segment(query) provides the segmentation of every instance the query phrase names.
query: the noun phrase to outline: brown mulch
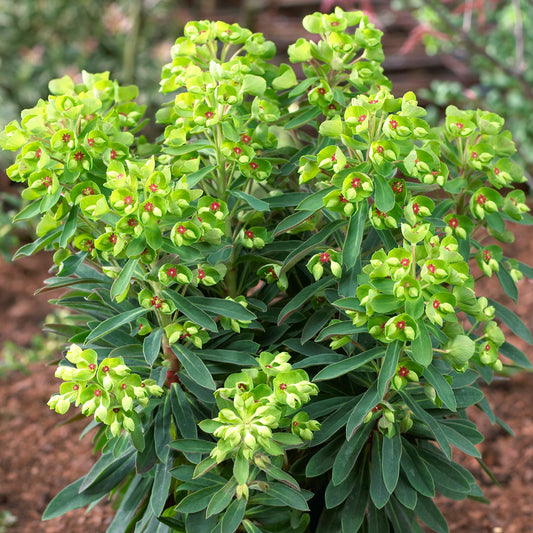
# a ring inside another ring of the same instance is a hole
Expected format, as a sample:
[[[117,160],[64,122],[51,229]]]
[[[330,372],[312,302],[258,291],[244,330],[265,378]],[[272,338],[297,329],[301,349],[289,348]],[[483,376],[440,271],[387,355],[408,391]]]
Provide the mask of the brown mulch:
[[[53,376],[54,368],[43,365],[33,365],[29,374],[17,373],[0,377],[0,512],[8,511],[17,517],[17,524],[6,531],[16,533],[63,533],[89,529],[94,533],[104,533],[112,518],[110,503],[101,503],[88,514],[82,509],[44,523],[40,521],[40,516],[53,496],[68,484],[89,471],[94,461],[90,436],[81,441],[77,438],[87,422],[82,421],[69,425],[57,426],[64,420],[48,408],[45,401],[58,389],[58,381]],[[455,457],[474,473],[486,495],[492,502],[490,506],[472,501],[454,502],[441,498],[438,503],[448,519],[452,533],[530,533],[533,529],[533,420],[531,406],[533,402],[533,374],[521,373],[507,379],[499,380],[485,391],[496,414],[512,427],[516,435],[514,439],[497,426],[492,426],[483,414],[475,410],[471,413],[486,438],[479,446],[486,462],[502,485],[501,489],[494,486],[475,460],[457,453]],[[40,286],[50,264],[50,256],[43,254],[8,264],[0,260],[0,340],[0,347],[5,340],[28,346],[32,336],[40,331],[40,323],[51,310],[46,295],[33,296],[33,292]],[[533,328],[533,285],[524,279],[520,283],[520,305],[516,306],[503,296],[494,280],[489,280],[477,289],[509,305],[529,326]],[[517,242],[507,247],[506,252],[528,263],[533,263],[533,243],[528,236],[528,227],[516,226]],[[532,349],[519,340],[518,344],[532,359]]]

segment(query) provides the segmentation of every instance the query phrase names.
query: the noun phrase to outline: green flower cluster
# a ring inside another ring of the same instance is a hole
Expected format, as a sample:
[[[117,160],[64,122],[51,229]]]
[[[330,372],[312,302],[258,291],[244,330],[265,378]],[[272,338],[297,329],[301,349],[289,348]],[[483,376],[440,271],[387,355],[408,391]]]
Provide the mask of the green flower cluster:
[[[220,411],[217,417],[212,420],[203,421],[199,426],[205,431],[214,434],[219,440],[210,455],[219,463],[230,457],[241,454],[247,460],[252,460],[255,455],[262,451],[273,456],[282,455],[284,451],[280,444],[285,443],[296,445],[312,439],[312,432],[320,429],[320,424],[314,420],[310,420],[307,414],[299,409],[310,400],[310,396],[318,394],[318,387],[309,381],[309,377],[305,371],[293,369],[289,362],[290,357],[287,352],[273,353],[263,351],[258,358],[259,368],[248,369],[236,374],[232,374],[225,380],[224,387],[217,390],[215,394]],[[286,432],[280,433],[274,430],[289,428],[293,437],[288,440]]]
[[[83,350],[78,345],[72,344],[66,355],[66,359],[75,366],[59,366],[55,373],[56,377],[61,379],[65,382],[60,386],[60,393],[52,396],[48,402],[49,407],[60,414],[65,414],[69,409],[71,404],[81,407],[82,413],[86,416],[94,415],[95,420],[108,426],[111,435],[118,436],[124,428],[131,433],[140,425],[139,417],[135,409],[136,403],[144,407],[149,403],[149,395],[159,396],[164,392],[153,379],[142,380],[138,374],[132,374],[130,368],[126,365],[121,357],[106,358],[99,363],[96,351],[89,349]]]
[[[484,335],[476,342],[468,337],[456,314],[461,311],[475,318],[476,323],[491,323],[495,330],[501,331],[494,321],[494,308],[488,305],[486,297],[477,298],[474,291],[474,280],[465,261],[460,253],[457,240],[452,236],[440,237],[431,233],[430,224],[422,224],[415,228],[402,223],[404,246],[387,252],[383,249],[376,251],[358,278],[357,297],[363,309],[346,311],[356,325],[367,324],[369,333],[382,342],[389,343],[398,340],[404,343],[411,343],[418,337],[424,320],[441,328],[449,340],[445,342],[442,357],[458,371],[466,370],[469,361],[476,352],[476,346],[480,346],[490,340]],[[503,368],[500,360],[496,357],[479,359],[481,364],[489,364],[496,370]],[[496,349],[505,341],[502,333],[497,339]]]

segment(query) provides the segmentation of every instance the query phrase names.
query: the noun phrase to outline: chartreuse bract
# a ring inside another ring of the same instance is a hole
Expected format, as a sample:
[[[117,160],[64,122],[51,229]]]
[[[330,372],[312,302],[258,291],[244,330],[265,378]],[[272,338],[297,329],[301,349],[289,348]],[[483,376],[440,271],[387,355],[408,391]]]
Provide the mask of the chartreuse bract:
[[[288,48],[288,63],[275,64],[275,45],[261,35],[227,22],[189,22],[171,50],[171,62],[162,69],[161,91],[170,99],[155,115],[165,132],[152,144],[142,134],[145,108],[136,103],[137,88],[112,81],[107,73],[83,75],[79,84],[67,77],[50,82],[51,93],[0,134],[2,148],[19,152],[7,174],[24,186],[25,206],[16,219],[39,218],[36,240],[19,249],[17,256],[52,249],[55,272],[43,290],[63,289],[54,301],[79,318],[75,325],[49,325],[67,337],[69,347],[55,374],[63,383],[48,405],[64,415],[72,404],[92,419],[88,426],[100,456],[91,471],[58,494],[44,511],[45,520],[112,495],[117,513],[107,532],[292,532],[421,531],[419,520],[438,532],[447,531],[446,521],[432,500],[436,493],[455,499],[485,499],[471,472],[452,460],[453,447],[482,460],[476,446],[483,438],[465,410],[473,404],[497,421],[480,388],[506,365],[531,366],[524,353],[504,339],[502,321],[529,343],[532,334],[509,308],[478,293],[475,276],[496,276],[508,296],[517,300],[517,281],[533,270],[505,254],[497,242],[513,242],[507,221],[531,224],[523,191],[514,187],[525,179],[511,157],[515,147],[501,117],[489,112],[448,108],[443,126],[430,127],[412,91],[396,98],[382,68],[381,34],[362,13],[337,10],[331,14],[312,14],[302,21],[315,40],[299,39]]]

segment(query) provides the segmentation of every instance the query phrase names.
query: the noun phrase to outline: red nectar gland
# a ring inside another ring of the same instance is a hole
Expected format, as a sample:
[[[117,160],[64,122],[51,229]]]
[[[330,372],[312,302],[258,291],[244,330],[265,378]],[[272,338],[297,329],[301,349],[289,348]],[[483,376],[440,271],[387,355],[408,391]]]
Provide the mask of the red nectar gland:
[[[179,227],[178,225],[177,231],[179,234],[183,234],[187,231],[186,230],[185,226],[181,225]]]
[[[210,207],[211,211],[218,211],[220,208],[220,204],[217,202],[212,202]]]
[[[249,166],[254,170],[256,170],[258,168],[258,164],[257,163],[252,161],[253,162],[250,162]]]
[[[409,267],[410,263],[410,260],[407,258],[403,258],[400,262],[401,266],[404,267]]]
[[[454,229],[458,227],[459,225],[458,219],[454,217],[455,218],[451,218],[448,223],[450,227]]]
[[[244,134],[241,138],[242,142],[246,144],[247,144],[251,141],[251,137],[248,135]]]
[[[253,239],[254,238],[254,234],[253,231],[249,230],[248,230],[246,231],[245,232],[245,236],[250,239]]]
[[[440,301],[436,299],[435,299],[432,304],[434,309],[438,309],[440,306]]]
[[[166,270],[167,275],[171,278],[175,278],[177,274],[177,272],[175,268],[171,267]]]
[[[487,199],[483,194],[480,194],[477,198],[476,202],[480,205],[484,205],[486,203]]]
[[[206,275],[204,271],[202,270],[198,270],[198,277],[200,280],[205,278]]]
[[[436,270],[436,268],[433,264],[429,264],[427,268],[427,269],[430,273],[434,274]]]
[[[286,390],[287,388],[287,384],[283,383],[282,382],[279,386],[279,389],[282,390]]]
[[[85,156],[84,155],[81,151],[74,153],[74,159],[79,162],[83,160]]]
[[[322,263],[328,263],[330,260],[330,256],[328,252],[322,252],[319,257],[319,261]]]
[[[91,138],[87,139],[87,144],[90,146],[94,146],[95,142],[95,139],[94,138]]]
[[[236,155],[240,155],[242,153],[242,149],[239,147],[234,147],[234,149],[233,150]]]
[[[149,185],[149,190],[153,193],[157,192],[159,188],[157,184],[153,183]]]
[[[326,94],[326,90],[322,87],[321,87],[317,89],[317,92],[322,95],[325,95]]]
[[[398,321],[396,325],[397,329],[403,329],[407,326],[406,325],[405,321],[401,320],[402,321]]]
[[[400,367],[398,374],[400,377],[407,377],[408,373],[409,375],[409,370],[404,366]]]

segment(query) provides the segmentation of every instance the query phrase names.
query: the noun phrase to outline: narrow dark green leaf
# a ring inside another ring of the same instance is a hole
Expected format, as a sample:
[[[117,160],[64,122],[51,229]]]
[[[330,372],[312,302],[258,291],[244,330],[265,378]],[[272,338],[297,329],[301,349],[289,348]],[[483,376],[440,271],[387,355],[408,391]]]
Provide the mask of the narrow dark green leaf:
[[[384,352],[384,347],[376,347],[366,351],[352,356],[342,361],[335,363],[329,365],[318,373],[313,380],[314,382],[333,379],[352,371],[381,356]],[[374,407],[374,403],[371,407]]]
[[[323,200],[325,196],[336,188],[333,186],[320,190],[308,195],[305,199],[300,202],[296,208],[296,211],[310,211],[315,212],[325,206]]]
[[[411,354],[412,359],[426,368],[431,363],[433,356],[433,349],[430,336],[425,325],[425,321],[423,319],[419,319],[417,323],[419,331],[419,335],[411,342],[412,349]]]
[[[354,267],[360,255],[361,244],[368,212],[368,206],[367,202],[360,202],[357,212],[351,217],[344,244],[343,251],[343,263],[348,270]]]
[[[303,511],[309,511],[309,508],[305,499],[301,492],[290,487],[282,483],[276,482],[269,483],[267,494],[268,494],[283,502],[288,506]]]
[[[268,203],[251,195],[245,193],[239,190],[234,190],[230,191],[231,195],[244,201],[254,210],[260,212],[266,212],[270,211],[270,207]]]
[[[298,113],[295,117],[288,121],[285,125],[285,129],[294,129],[299,127],[309,122],[321,114],[320,108],[314,106],[310,106],[303,111]]]
[[[309,77],[311,78],[306,78],[302,81],[289,92],[288,97],[292,98],[301,94],[302,94],[318,80],[318,77]]]
[[[419,455],[426,463],[427,467],[435,481],[437,489],[440,493],[439,486],[440,485],[454,491],[468,493],[470,490],[470,480],[465,477],[464,473],[459,466],[446,458],[436,447],[432,446],[433,450],[425,447],[418,450]]]
[[[414,509],[417,502],[417,492],[406,479],[402,472],[399,476],[398,481],[396,487],[394,491],[394,495],[400,503],[409,509]]]
[[[400,461],[402,453],[402,444],[400,434],[396,433],[392,438],[383,437],[382,457],[382,462],[383,480],[388,492],[392,493],[395,489],[398,482],[400,467]]]
[[[161,462],[165,463],[168,458],[170,450],[168,446],[172,439],[171,432],[172,419],[170,394],[166,394],[163,403],[159,405],[154,421],[154,443],[156,452]]]
[[[197,296],[188,297],[187,300],[199,308],[208,311],[213,314],[220,315],[233,319],[240,320],[253,320],[257,318],[255,314],[237,302],[220,298]]]
[[[59,227],[45,235],[34,241],[23,246],[17,250],[13,256],[13,261],[22,256],[29,256],[38,251],[46,247],[51,243],[55,241],[62,231],[62,227]]]
[[[153,423],[144,433],[144,447],[142,451],[138,451],[136,459],[136,470],[137,474],[143,474],[149,472],[158,461],[157,455],[155,451],[154,434]],[[141,437],[143,434],[141,430]]]
[[[188,440],[192,439],[196,440],[197,436],[197,424],[190,405],[188,401],[185,393],[178,384],[173,383],[171,387],[171,409],[175,420],[176,426],[181,435]],[[200,449],[197,452],[201,453],[204,451]],[[174,443],[169,444],[172,448]]]
[[[94,494],[86,492],[80,493],[79,490],[84,478],[81,478],[70,484],[57,494],[47,506],[42,516],[43,521],[58,517],[72,510],[83,507],[101,498],[105,493],[98,493]]]
[[[345,439],[336,438],[329,441],[316,452],[311,458],[307,464],[305,472],[306,476],[310,478],[320,476],[332,468],[337,452],[340,448],[342,443],[346,442]]]
[[[370,501],[369,504],[367,518],[367,533],[389,533],[390,529],[386,514],[381,509],[377,509]]]
[[[228,506],[233,498],[237,486],[237,482],[232,478],[221,488],[214,494],[207,507],[206,513],[206,517],[208,518],[221,512]]]
[[[172,480],[172,476],[168,470],[168,465],[164,462],[159,462],[155,468],[155,475],[150,500],[150,506],[155,516],[159,516],[163,512],[169,493],[170,485]]]
[[[504,342],[504,343],[499,349],[500,353],[515,363],[519,366],[523,368],[527,368],[531,369],[533,366],[531,362],[528,358],[523,352],[513,345],[508,342]]]
[[[203,387],[213,390],[216,388],[212,377],[209,371],[201,359],[193,352],[184,346],[176,344],[171,348],[183,367],[187,372],[191,379]]]
[[[396,498],[392,497],[385,507],[385,511],[395,533],[403,533],[407,531],[411,533],[416,533],[418,532],[423,533],[416,522],[416,518],[413,512],[407,508],[404,507]]]
[[[206,140],[201,139],[176,147],[164,147],[162,151],[171,155],[183,155],[195,151],[207,148],[212,148],[213,146],[210,142]]]
[[[319,280],[306,287],[290,300],[283,308],[280,312],[277,321],[279,325],[292,313],[298,309],[308,301],[313,296],[325,288],[335,283],[335,279],[332,275]]]
[[[215,443],[203,440],[197,439],[179,439],[171,442],[169,444],[170,447],[179,451],[185,452],[198,453],[210,453],[215,446]]]
[[[259,365],[256,359],[251,356],[248,352],[234,350],[214,349],[203,349],[200,353],[203,360],[208,360],[220,363],[234,364],[243,367],[256,367]]]
[[[131,279],[139,261],[137,257],[136,259],[130,259],[127,261],[117,277],[114,281],[111,288],[111,298],[116,298],[124,293],[125,290],[129,287]]]
[[[405,438],[402,438],[402,443],[403,451],[401,457],[401,468],[413,488],[420,494],[431,498],[435,496],[435,488],[433,479],[423,460],[419,456],[415,447],[408,442]]]
[[[357,429],[353,437],[349,440],[344,442],[334,459],[331,479],[333,484],[337,485],[343,482],[354,467],[358,458],[366,443],[373,428],[373,424],[365,424]]]
[[[59,241],[59,246],[62,248],[66,248],[72,236],[75,234],[77,226],[77,221],[79,209],[78,205],[72,207],[70,211],[62,231],[61,237]]]
[[[422,522],[423,522],[434,531],[437,533],[448,533],[449,529],[446,520],[431,498],[426,497],[422,495],[418,495],[418,501],[415,508],[415,512]]]
[[[457,404],[454,393],[451,386],[434,364],[431,364],[424,369],[423,375],[434,388],[445,406],[451,411],[455,412],[457,408]]]
[[[103,454],[97,462],[93,466],[86,476],[84,478],[80,488],[80,492],[83,492],[106,474],[112,471],[121,465],[126,460],[131,457],[133,452],[130,448],[130,450],[116,458],[112,453]]]
[[[460,432],[462,428],[458,431],[448,424],[441,424],[443,426],[450,444],[454,446],[462,451],[467,454],[477,458],[481,458],[481,453],[477,449],[473,443],[464,435]]]
[[[398,245],[397,241],[396,240],[392,234],[390,230],[378,230],[377,232],[387,251],[389,251],[397,247]]]
[[[210,318],[208,314],[192,303],[189,298],[183,296],[175,291],[163,290],[162,292],[165,298],[169,298],[175,304],[177,309],[192,321],[204,328],[210,331],[217,332],[217,324]]]
[[[334,309],[328,308],[322,308],[313,313],[306,322],[302,331],[301,342],[303,344],[313,338],[325,325],[331,318],[335,311]]]
[[[30,219],[40,214],[40,201],[35,202],[28,205],[17,214],[13,219],[14,223],[24,220]]]
[[[352,438],[355,431],[363,421],[368,412],[381,400],[377,390],[377,379],[368,389],[351,412],[346,425],[346,436],[348,440]]]
[[[517,315],[505,306],[491,299],[488,299],[489,304],[495,308],[496,314],[514,333],[530,344],[533,344],[533,338],[529,329]]]
[[[161,341],[163,337],[163,328],[155,328],[149,335],[144,338],[143,345],[143,354],[145,359],[149,366],[152,366],[160,352],[161,346]]]
[[[327,509],[332,509],[342,504],[353,490],[357,480],[357,472],[353,469],[340,484],[336,485],[330,480],[326,488],[325,495],[325,504]]]
[[[308,193],[292,192],[294,193],[278,194],[280,195],[265,198],[265,200],[270,206],[272,208],[292,207],[296,206],[304,199],[308,196]]]
[[[530,266],[522,262],[518,261],[518,268],[524,275],[525,276],[530,279],[533,279],[533,267]]]
[[[337,220],[330,223],[314,235],[304,242],[287,256],[285,260],[281,271],[285,272],[300,260],[317,247],[323,245],[324,241],[336,231],[345,225],[346,225],[346,220]]]
[[[518,290],[517,286],[515,282],[512,278],[510,274],[506,269],[503,264],[503,262],[500,262],[499,271],[498,269],[497,276],[499,281],[506,295],[510,297],[516,304],[518,300]]]
[[[315,211],[299,211],[288,216],[280,222],[273,232],[273,237],[276,237],[284,233],[297,227],[304,222],[314,215]]]
[[[148,223],[143,226],[144,233],[147,243],[152,249],[157,251],[161,248],[162,244],[162,237],[161,230],[157,222],[153,221]]]
[[[193,492],[180,501],[175,510],[182,513],[195,513],[201,511],[206,508],[215,492],[219,491],[219,486],[215,485],[199,489]]]
[[[206,176],[211,173],[216,169],[216,165],[209,165],[195,172],[188,174],[186,178],[188,187],[193,188],[198,183]]]
[[[418,404],[411,396],[410,394],[404,391],[400,391],[400,394],[409,407],[415,415],[418,418],[425,424],[434,436],[442,450],[448,458],[451,458],[451,448],[444,431],[435,419],[421,407]]]
[[[124,524],[128,524],[134,517],[141,502],[146,496],[153,482],[153,479],[139,476],[135,476],[130,483],[111,524],[107,528],[106,533],[124,533]]]
[[[353,491],[349,496],[343,508],[341,515],[341,521],[342,533],[353,533],[358,531],[364,520],[369,496],[368,491],[368,482],[366,472],[368,471],[364,465],[361,469],[357,469],[357,477],[356,484]]]
[[[333,323],[322,330],[317,337],[316,341],[319,342],[331,336],[338,335],[353,335],[359,333],[366,333],[368,330],[366,326],[355,326],[351,320],[346,321],[338,322]]]
[[[240,500],[235,500],[227,509],[222,518],[221,522],[220,533],[234,533],[239,527],[244,517],[246,509],[247,500],[243,498]]]
[[[393,208],[395,203],[395,198],[394,193],[391,188],[389,184],[378,172],[373,175],[375,187],[374,197],[377,208],[383,212],[387,212]]]
[[[397,340],[388,344],[378,376],[378,395],[382,399],[389,385],[390,381],[396,372],[398,364],[400,352],[403,346],[402,342]]]
[[[87,337],[85,344],[87,344],[103,337],[112,331],[126,324],[130,323],[137,318],[147,313],[150,309],[141,308],[137,308],[119,314],[103,321],[95,328],[91,332]]]
[[[382,509],[389,500],[390,498],[390,493],[384,482],[382,463],[382,440],[380,435],[376,432],[373,439],[371,459],[370,472],[370,497],[376,508]]]
[[[270,476],[275,479],[284,483],[296,490],[300,490],[299,484],[290,474],[270,463],[266,463],[260,468]]]
[[[68,257],[63,261],[61,269],[56,276],[63,277],[70,276],[76,273],[80,267],[87,256],[87,252],[79,252],[79,253],[72,255]],[[69,280],[71,283],[77,281],[69,277]],[[94,285],[93,288],[97,288]]]
[[[470,386],[468,387],[464,387],[455,391],[455,396],[457,404],[457,409],[463,409],[468,407],[472,405],[480,403],[484,398],[484,393],[476,386]]]

